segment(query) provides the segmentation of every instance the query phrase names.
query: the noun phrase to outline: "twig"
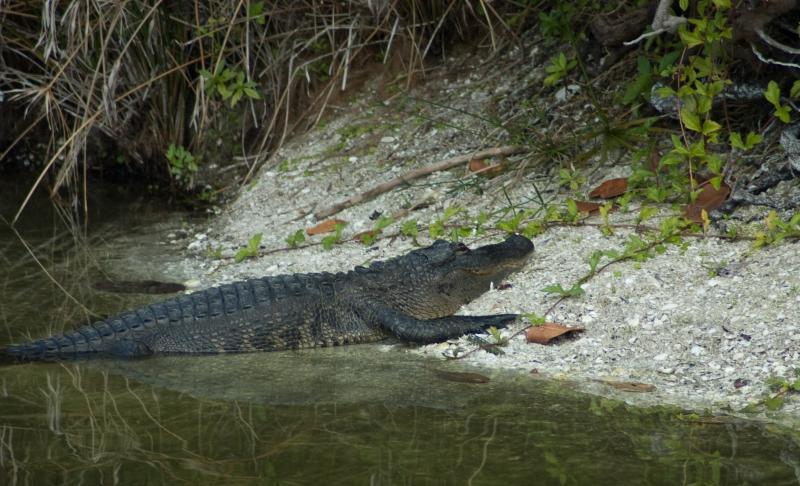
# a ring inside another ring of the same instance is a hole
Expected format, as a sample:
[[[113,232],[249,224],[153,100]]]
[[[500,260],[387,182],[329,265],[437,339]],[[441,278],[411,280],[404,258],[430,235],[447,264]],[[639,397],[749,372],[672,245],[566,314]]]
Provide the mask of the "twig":
[[[339,202],[329,207],[317,211],[313,214],[318,220],[326,218],[348,208],[378,196],[412,180],[437,172],[447,170],[473,159],[479,159],[498,156],[507,156],[527,151],[526,147],[513,145],[491,148],[450,158],[432,165],[413,170],[384,183],[378,185],[366,191]]]

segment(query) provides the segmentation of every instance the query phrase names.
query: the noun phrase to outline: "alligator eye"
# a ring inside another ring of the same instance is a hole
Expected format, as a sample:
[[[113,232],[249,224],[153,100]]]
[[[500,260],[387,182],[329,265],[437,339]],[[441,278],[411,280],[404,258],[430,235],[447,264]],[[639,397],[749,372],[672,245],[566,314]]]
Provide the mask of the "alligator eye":
[[[462,243],[456,243],[453,248],[453,251],[458,254],[465,254],[469,252],[470,252],[470,250],[467,246]]]

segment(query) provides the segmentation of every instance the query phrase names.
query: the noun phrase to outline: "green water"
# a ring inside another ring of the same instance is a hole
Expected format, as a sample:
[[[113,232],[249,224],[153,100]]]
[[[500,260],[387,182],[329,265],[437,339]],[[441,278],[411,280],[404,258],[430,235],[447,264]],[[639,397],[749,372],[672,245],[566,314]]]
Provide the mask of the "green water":
[[[458,364],[420,359],[399,347],[366,345],[299,352],[189,357],[172,356],[133,361],[100,360],[65,364],[30,364],[0,368],[0,484],[288,484],[410,484],[754,484],[800,484],[800,433],[752,422],[713,417],[692,417],[671,409],[636,409],[614,401],[577,394],[566,383],[541,380],[526,374],[485,372],[489,383],[465,383],[438,370],[459,371]],[[84,245],[74,246],[47,202],[36,205],[34,216],[22,222],[19,231],[54,278],[90,311],[102,314],[154,299],[150,296],[121,296],[92,290],[92,280],[106,274],[134,279],[179,280],[184,276],[165,274],[166,263],[180,255],[163,244],[168,233],[183,225],[186,215],[169,213],[146,201],[120,203],[128,197],[112,196],[100,203]],[[0,224],[0,344],[85,322],[88,312],[70,299],[41,271],[13,233]],[[8,215],[18,194],[0,186],[0,213]]]

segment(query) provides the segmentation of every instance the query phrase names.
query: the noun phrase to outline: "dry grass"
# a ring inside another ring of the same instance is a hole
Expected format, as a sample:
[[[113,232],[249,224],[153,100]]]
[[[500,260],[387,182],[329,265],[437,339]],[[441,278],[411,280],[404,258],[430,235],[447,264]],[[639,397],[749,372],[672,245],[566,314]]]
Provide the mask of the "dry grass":
[[[164,155],[169,145],[183,146],[203,160],[224,165],[238,163],[244,170],[244,182],[291,131],[318,122],[329,102],[354,83],[357,73],[395,70],[395,81],[409,82],[424,71],[426,60],[443,53],[450,41],[461,38],[498,48],[511,30],[493,4],[483,0],[461,2],[453,0],[420,1],[414,0],[357,1],[293,1],[213,0],[188,2],[127,0],[119,2],[84,0],[69,2],[8,2],[0,8],[0,89],[25,116],[14,143],[0,149],[0,161],[36,127],[49,135],[35,187],[46,181],[52,194],[67,187],[85,207],[88,169],[105,164],[123,163],[141,173],[170,175],[170,167]],[[222,79],[223,89],[232,87],[240,75],[239,101],[217,89],[226,68],[233,77]],[[255,89],[257,96],[240,91],[242,82]],[[213,150],[220,137],[229,150]],[[511,2],[503,6],[518,11],[520,7]]]

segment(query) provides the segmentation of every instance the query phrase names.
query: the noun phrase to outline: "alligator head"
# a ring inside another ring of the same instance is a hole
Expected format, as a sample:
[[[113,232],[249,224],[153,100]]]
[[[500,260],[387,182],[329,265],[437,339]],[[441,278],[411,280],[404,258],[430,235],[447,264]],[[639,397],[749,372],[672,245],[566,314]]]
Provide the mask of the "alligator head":
[[[361,287],[365,298],[372,297],[391,304],[392,308],[420,319],[429,319],[451,315],[461,307],[489,290],[493,284],[497,285],[511,273],[521,268],[534,248],[533,243],[523,236],[512,235],[503,242],[471,249],[462,243],[451,243],[439,240],[432,245],[391,260],[374,264],[363,275],[367,277]]]

